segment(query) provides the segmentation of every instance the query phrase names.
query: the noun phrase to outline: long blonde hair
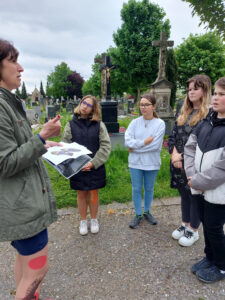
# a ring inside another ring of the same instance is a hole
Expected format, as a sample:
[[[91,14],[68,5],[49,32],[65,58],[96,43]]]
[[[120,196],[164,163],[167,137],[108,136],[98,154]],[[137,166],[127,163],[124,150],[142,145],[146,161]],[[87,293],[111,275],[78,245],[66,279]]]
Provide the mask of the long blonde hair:
[[[91,112],[89,116],[90,120],[93,121],[97,121],[97,122],[99,121],[101,117],[101,113],[100,108],[98,101],[94,96],[90,95],[87,95],[83,97],[78,106],[74,109],[74,113],[78,115],[81,115],[80,107],[82,102],[86,99],[88,98],[92,99],[93,103],[92,111]]]
[[[201,104],[200,108],[197,111],[191,118],[189,122],[189,124],[191,127],[196,125],[198,122],[206,117],[209,111],[209,107],[211,96],[211,82],[210,78],[206,75],[195,75],[195,76],[189,79],[186,84],[187,92],[187,94],[182,107],[180,111],[180,113],[177,119],[177,122],[179,126],[181,126],[185,124],[188,119],[189,116],[192,112],[194,108],[193,109],[193,104],[190,100],[188,94],[188,90],[190,83],[193,83],[195,88],[201,87],[203,91],[203,95],[201,99],[200,98]]]

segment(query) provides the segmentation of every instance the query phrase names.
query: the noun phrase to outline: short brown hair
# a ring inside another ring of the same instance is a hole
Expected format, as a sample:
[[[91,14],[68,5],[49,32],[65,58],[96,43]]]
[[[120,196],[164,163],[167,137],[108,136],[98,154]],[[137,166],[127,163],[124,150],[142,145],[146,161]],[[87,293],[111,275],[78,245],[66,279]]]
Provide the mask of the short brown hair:
[[[225,77],[223,77],[221,78],[216,81],[214,86],[217,86],[223,88],[221,89],[225,89]]]
[[[97,121],[97,122],[99,121],[101,117],[101,113],[100,108],[98,101],[95,96],[89,95],[85,95],[87,96],[84,96],[77,107],[75,108],[74,113],[78,115],[80,115],[81,114],[80,109],[81,104],[84,100],[89,98],[92,99],[93,103],[92,111],[91,112],[89,116],[91,121]]]
[[[140,105],[140,103],[141,99],[145,98],[146,99],[153,105],[157,104],[156,103],[156,97],[151,93],[148,93],[141,95],[140,100],[138,104]],[[158,118],[158,116],[154,110],[153,112],[153,116],[156,118]]]
[[[1,78],[1,73],[2,61],[10,55],[10,56],[9,60],[12,61],[17,60],[19,53],[17,49],[13,46],[13,44],[8,41],[1,39],[0,40],[0,80]]]

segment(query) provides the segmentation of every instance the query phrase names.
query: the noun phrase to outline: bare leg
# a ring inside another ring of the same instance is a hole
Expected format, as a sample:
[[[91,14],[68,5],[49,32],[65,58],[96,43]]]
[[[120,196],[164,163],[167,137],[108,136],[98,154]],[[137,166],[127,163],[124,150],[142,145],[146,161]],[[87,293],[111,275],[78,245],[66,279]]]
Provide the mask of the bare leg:
[[[22,277],[22,262],[21,255],[18,253],[16,257],[14,268],[14,275],[16,283],[16,288],[17,288],[19,284]]]
[[[97,216],[99,203],[98,190],[92,190],[94,191],[89,191],[89,204],[91,219],[96,219]]]
[[[87,203],[88,195],[88,191],[82,191],[78,190],[77,193],[77,197],[78,207],[81,218],[81,220],[86,220],[87,214],[87,207],[88,207]]]
[[[48,259],[48,245],[45,245],[47,246],[40,251],[32,255],[26,256],[24,256],[20,255],[20,259],[22,268],[22,275],[18,285],[16,293],[15,300],[32,300],[34,296],[35,292],[40,292],[40,285],[47,272],[49,268]],[[18,278],[15,280],[18,280],[19,276]]]

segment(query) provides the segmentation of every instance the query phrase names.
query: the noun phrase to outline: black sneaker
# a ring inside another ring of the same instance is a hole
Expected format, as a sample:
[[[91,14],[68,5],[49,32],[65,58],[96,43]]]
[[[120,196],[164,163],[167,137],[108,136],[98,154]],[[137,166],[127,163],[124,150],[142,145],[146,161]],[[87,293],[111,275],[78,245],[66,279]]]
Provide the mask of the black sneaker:
[[[140,223],[142,219],[142,216],[138,216],[136,215],[130,223],[129,227],[133,229],[134,229],[139,226]]]
[[[196,274],[196,272],[202,269],[205,269],[211,267],[213,265],[212,261],[208,260],[205,256],[203,259],[196,263],[191,267],[191,272],[194,274]]]
[[[143,214],[146,220],[152,225],[156,225],[157,224],[157,220],[148,212],[144,212],[144,214]]]
[[[196,273],[197,278],[201,281],[202,281],[206,283],[212,283],[225,279],[225,274],[220,272],[219,268],[214,265],[210,267],[205,269],[201,269],[198,271]]]

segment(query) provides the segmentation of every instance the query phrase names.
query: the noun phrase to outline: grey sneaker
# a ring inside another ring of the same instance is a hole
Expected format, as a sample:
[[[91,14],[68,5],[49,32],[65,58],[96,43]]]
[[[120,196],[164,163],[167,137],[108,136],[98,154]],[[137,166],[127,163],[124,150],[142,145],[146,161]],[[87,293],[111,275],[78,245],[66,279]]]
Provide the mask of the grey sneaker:
[[[208,268],[212,266],[213,265],[212,261],[209,260],[205,257],[198,262],[194,264],[191,268],[191,272],[194,274],[196,274],[196,272],[202,269]]]
[[[157,224],[157,220],[148,212],[147,214],[146,212],[143,214],[146,220],[152,225],[156,225]]]
[[[130,223],[129,227],[133,229],[134,229],[139,226],[140,223],[142,219],[142,216],[138,216],[136,215]]]

